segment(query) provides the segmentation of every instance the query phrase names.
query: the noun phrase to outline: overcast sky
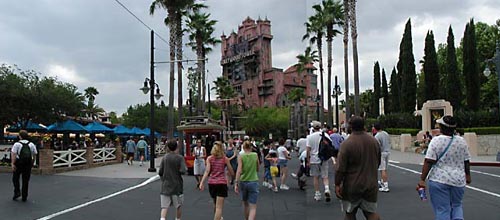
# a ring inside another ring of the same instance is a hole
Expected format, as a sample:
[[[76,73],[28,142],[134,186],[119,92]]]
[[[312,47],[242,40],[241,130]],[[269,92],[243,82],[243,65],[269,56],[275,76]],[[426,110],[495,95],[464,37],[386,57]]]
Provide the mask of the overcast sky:
[[[31,69],[50,76],[57,76],[59,80],[75,84],[82,93],[85,88],[92,86],[96,87],[100,93],[96,98],[96,103],[107,111],[125,112],[128,106],[148,102],[148,96],[143,95],[139,90],[145,78],[149,76],[149,30],[129,14],[114,0],[28,0],[26,1],[0,1],[0,63],[16,64],[23,70]],[[500,5],[497,0],[378,0],[358,0],[357,20],[358,24],[358,45],[361,91],[373,87],[373,65],[376,60],[385,68],[388,80],[393,66],[397,63],[399,46],[407,18],[412,18],[413,48],[418,71],[420,67],[417,62],[422,59],[425,35],[428,30],[434,30],[436,43],[445,43],[448,26],[452,25],[457,46],[462,37],[465,25],[472,16],[477,21],[493,24],[500,16]],[[303,52],[307,44],[301,41],[305,28],[303,24],[312,13],[311,6],[320,2],[319,0],[206,0],[212,19],[219,20],[216,26],[216,36],[236,30],[238,25],[248,16],[254,19],[267,17],[271,21],[273,62],[274,67],[285,69],[296,63],[296,55]],[[159,10],[154,16],[150,16],[148,10],[152,0],[119,0],[148,25],[165,39],[169,40],[167,27],[162,24],[167,12]],[[334,40],[334,48],[333,73],[339,75],[339,83],[344,91],[343,53],[342,36]],[[208,67],[208,82],[210,83],[221,74],[220,60],[221,54],[219,45],[209,56]],[[156,80],[165,96],[163,100],[168,103],[168,64],[158,64],[156,71]],[[156,61],[168,61],[168,45],[156,36]],[[186,46],[185,58],[194,59],[196,55]],[[352,70],[352,56],[350,55],[350,70]],[[185,67],[195,65],[189,62]],[[352,81],[350,91],[354,91]],[[326,49],[324,62],[326,68]]]

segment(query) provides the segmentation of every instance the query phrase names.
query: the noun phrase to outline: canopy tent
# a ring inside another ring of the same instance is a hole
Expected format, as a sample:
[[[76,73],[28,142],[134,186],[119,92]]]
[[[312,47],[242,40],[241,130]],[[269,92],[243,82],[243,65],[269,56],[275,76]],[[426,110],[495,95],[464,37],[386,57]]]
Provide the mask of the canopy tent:
[[[47,127],[48,131],[51,132],[70,133],[68,132],[77,133],[86,133],[87,131],[87,129],[78,123],[72,120],[66,120],[68,121],[61,122],[57,122]]]
[[[151,132],[150,128],[146,128],[144,129],[143,130],[143,131],[146,136],[150,136]],[[161,134],[158,132],[153,132],[155,133],[155,137],[161,137]]]
[[[113,129],[111,129],[100,123],[95,121],[85,126],[85,129],[90,133],[109,133],[113,132]]]
[[[137,127],[133,127],[131,130],[132,134],[135,135],[147,135],[150,133],[146,133],[141,129]]]
[[[17,122],[16,124],[12,125],[6,129],[9,132],[18,132],[23,129],[29,132],[47,132],[47,128],[31,121],[28,121],[25,126],[25,127],[21,124],[24,122]]]
[[[133,135],[132,130],[122,125],[118,125],[120,126],[116,126],[113,130],[116,135]]]

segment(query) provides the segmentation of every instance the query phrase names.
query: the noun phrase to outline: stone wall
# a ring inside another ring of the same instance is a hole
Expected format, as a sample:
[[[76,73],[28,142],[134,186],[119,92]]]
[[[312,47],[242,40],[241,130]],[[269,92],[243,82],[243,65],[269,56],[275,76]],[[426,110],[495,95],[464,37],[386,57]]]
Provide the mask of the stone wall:
[[[478,155],[497,155],[498,152],[500,152],[500,135],[496,134],[498,135],[477,135],[478,148],[477,151]]]
[[[498,152],[500,152],[500,135],[477,135],[477,156],[488,156],[497,155]],[[415,149],[414,143],[416,140],[416,136],[412,136],[410,143],[402,144],[402,141],[401,135],[390,135],[392,147],[393,151],[394,150],[402,151],[401,150],[403,144],[404,149],[404,152],[413,152]]]

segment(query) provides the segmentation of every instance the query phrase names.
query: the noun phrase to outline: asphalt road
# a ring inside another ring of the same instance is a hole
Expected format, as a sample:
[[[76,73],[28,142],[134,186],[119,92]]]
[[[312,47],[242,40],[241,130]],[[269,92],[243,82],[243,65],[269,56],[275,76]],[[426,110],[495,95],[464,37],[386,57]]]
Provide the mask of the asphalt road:
[[[0,208],[0,219],[38,219],[103,197],[144,182],[145,178],[114,178],[63,176],[59,175],[45,176],[33,175],[30,187],[30,195],[27,202],[11,201],[12,191],[11,174],[1,173],[0,178]],[[257,219],[275,219],[279,220],[310,219],[343,219],[339,201],[335,199],[328,203],[324,201],[317,202],[313,201],[312,180],[308,180],[307,191],[299,190],[295,181],[291,177],[288,182],[291,190],[275,193],[267,189],[262,188],[258,203]],[[159,205],[159,197],[160,181],[155,181],[146,185],[92,204],[82,206],[66,213],[54,217],[51,219],[159,219],[160,210]],[[419,177],[414,171],[420,171],[422,166],[410,164],[393,164],[389,169],[391,191],[387,193],[379,193],[378,210],[383,219],[396,220],[402,219],[411,220],[433,219],[433,213],[429,202],[421,202],[414,188]],[[465,219],[500,220],[500,168],[480,167],[475,167],[471,169],[484,173],[473,172],[472,176],[473,180],[471,186],[483,191],[468,188],[465,193],[464,202]],[[207,190],[202,192],[195,189],[195,181],[193,176],[184,176],[185,186],[185,204],[183,208],[183,219],[191,220],[208,219],[213,219],[213,206]],[[243,213],[239,198],[232,190],[226,200],[223,216],[225,220],[242,219]],[[298,163],[295,159],[289,164],[293,171]],[[171,208],[167,219],[173,219],[174,212]],[[358,212],[359,219],[363,219]]]

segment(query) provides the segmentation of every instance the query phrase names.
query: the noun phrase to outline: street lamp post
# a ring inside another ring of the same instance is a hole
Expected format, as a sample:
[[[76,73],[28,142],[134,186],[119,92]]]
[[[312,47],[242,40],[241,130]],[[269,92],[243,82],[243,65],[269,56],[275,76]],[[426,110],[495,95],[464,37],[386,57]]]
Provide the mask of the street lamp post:
[[[321,97],[319,93],[319,90],[317,90],[316,102],[317,106],[316,105],[317,120],[318,122],[320,119],[320,110],[319,106],[321,99]]]
[[[499,102],[499,112],[500,110],[500,42],[497,42],[496,45],[496,51],[493,58],[487,60],[487,62],[492,62],[495,64],[496,68],[497,77],[498,83]],[[488,77],[491,73],[491,72],[488,66],[488,64],[483,72],[486,77]]]
[[[154,128],[154,117],[155,97],[158,101],[163,95],[160,93],[160,89],[157,83],[155,83],[154,76],[154,32],[155,31],[151,30],[151,47],[150,54],[151,58],[150,65],[150,78],[146,78],[144,82],[144,86],[139,90],[142,90],[145,95],[151,90],[150,97],[150,121],[149,125],[150,129],[150,168],[148,168],[148,172],[156,172],[155,163],[155,157]],[[156,92],[154,91],[156,86]],[[149,81],[149,86],[147,85]]]
[[[339,112],[338,95],[339,97],[342,93],[340,86],[339,84],[338,86],[338,79],[336,75],[335,78],[335,86],[333,92],[333,96],[335,97],[336,101],[336,107],[335,111],[336,117],[336,126],[338,132],[339,130]]]

